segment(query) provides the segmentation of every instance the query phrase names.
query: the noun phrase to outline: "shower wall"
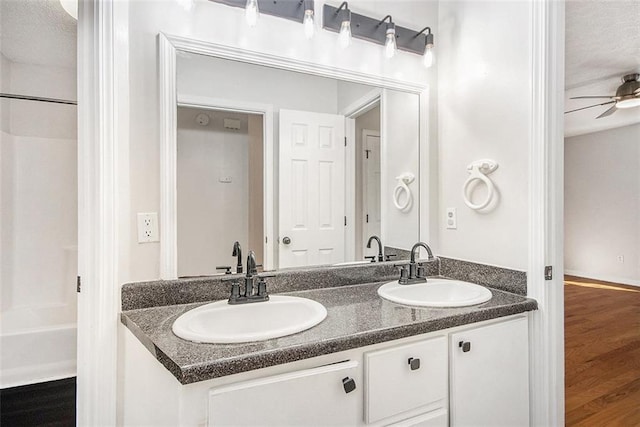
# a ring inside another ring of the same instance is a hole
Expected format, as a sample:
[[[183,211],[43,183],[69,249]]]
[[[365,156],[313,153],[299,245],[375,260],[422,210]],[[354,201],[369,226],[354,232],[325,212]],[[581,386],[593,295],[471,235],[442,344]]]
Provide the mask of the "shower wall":
[[[0,99],[0,247],[1,311],[0,336],[3,354],[0,387],[5,387],[73,375],[70,363],[75,363],[75,340],[70,333],[75,337],[76,309],[75,279],[77,271],[77,106],[34,101]],[[0,89],[6,93],[72,100],[76,99],[76,76],[75,69],[12,62],[0,55]],[[26,357],[36,351],[28,337],[41,332],[48,333],[50,349],[37,348],[39,353],[52,355],[50,359]],[[59,346],[66,348],[66,352],[52,351]],[[55,366],[65,366],[64,371],[56,371]],[[63,353],[65,360],[56,359]],[[37,360],[31,367],[29,360]]]

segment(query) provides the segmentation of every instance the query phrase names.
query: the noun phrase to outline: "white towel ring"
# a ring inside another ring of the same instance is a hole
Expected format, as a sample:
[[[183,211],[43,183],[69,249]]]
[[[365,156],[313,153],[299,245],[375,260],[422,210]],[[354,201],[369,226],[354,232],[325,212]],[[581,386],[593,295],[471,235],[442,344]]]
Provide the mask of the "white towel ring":
[[[486,176],[497,169],[498,165],[495,161],[489,160],[480,160],[470,164],[467,168],[470,174],[470,175],[463,185],[463,198],[466,205],[473,210],[481,210],[489,206],[493,199],[495,187],[492,181]],[[487,187],[487,195],[485,200],[478,204],[474,204],[471,200],[472,193],[475,186],[470,185],[476,181],[482,181]]]
[[[405,173],[395,178],[399,181],[393,192],[393,201],[396,208],[401,211],[405,212],[411,209],[413,202],[413,198],[412,193],[408,185],[415,180],[415,176],[410,173]],[[400,200],[403,193],[406,194],[405,198],[404,203],[401,203]]]

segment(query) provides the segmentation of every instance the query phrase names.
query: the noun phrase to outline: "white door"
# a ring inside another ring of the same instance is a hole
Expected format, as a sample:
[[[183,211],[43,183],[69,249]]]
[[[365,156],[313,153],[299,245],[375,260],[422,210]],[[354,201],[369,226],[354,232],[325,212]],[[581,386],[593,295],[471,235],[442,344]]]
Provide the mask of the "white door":
[[[381,187],[380,144],[380,137],[379,132],[364,129],[362,137],[363,139],[363,201],[363,239],[362,246],[364,255],[377,255],[377,245],[373,243],[370,249],[366,249],[366,244],[370,236],[375,235],[382,238],[381,233],[381,203],[380,199]]]
[[[280,110],[279,155],[279,268],[325,264],[331,264],[344,261],[345,243],[344,231],[345,211],[344,201],[345,193],[345,116],[288,110]]]

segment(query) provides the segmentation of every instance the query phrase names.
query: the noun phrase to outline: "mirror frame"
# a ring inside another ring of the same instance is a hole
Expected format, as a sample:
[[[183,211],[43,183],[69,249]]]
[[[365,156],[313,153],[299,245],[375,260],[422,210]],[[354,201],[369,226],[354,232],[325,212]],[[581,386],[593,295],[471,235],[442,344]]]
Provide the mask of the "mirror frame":
[[[429,205],[431,164],[429,144],[429,86],[375,75],[357,72],[229,46],[162,33],[158,33],[159,51],[159,65],[160,163],[160,275],[161,280],[177,279],[177,109],[179,102],[177,91],[177,55],[178,51],[259,65],[373,86],[382,89],[396,90],[415,94],[419,96],[419,139],[418,202],[419,240],[428,241],[431,219],[431,210]],[[265,234],[271,237],[272,243],[278,240],[274,237],[273,197],[269,206],[265,205],[265,221],[270,218],[270,223],[265,222]],[[265,169],[267,185],[273,186],[273,161],[270,169]],[[273,158],[273,143],[270,152],[265,151],[265,159]]]

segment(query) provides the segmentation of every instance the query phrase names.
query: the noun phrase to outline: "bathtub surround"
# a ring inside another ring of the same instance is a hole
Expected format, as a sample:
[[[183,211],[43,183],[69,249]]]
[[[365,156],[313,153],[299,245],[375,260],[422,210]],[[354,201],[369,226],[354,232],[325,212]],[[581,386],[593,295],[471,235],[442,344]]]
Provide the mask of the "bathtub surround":
[[[0,302],[0,387],[5,388],[74,376],[76,372],[76,283],[78,250],[77,245],[77,106],[29,100],[3,98],[0,102],[0,246]],[[64,66],[26,63],[4,56],[10,45],[8,40],[0,56],[0,88],[3,93],[72,100],[76,99],[76,79],[75,64]],[[33,352],[35,342],[42,351]],[[2,25],[7,23],[3,16]]]

